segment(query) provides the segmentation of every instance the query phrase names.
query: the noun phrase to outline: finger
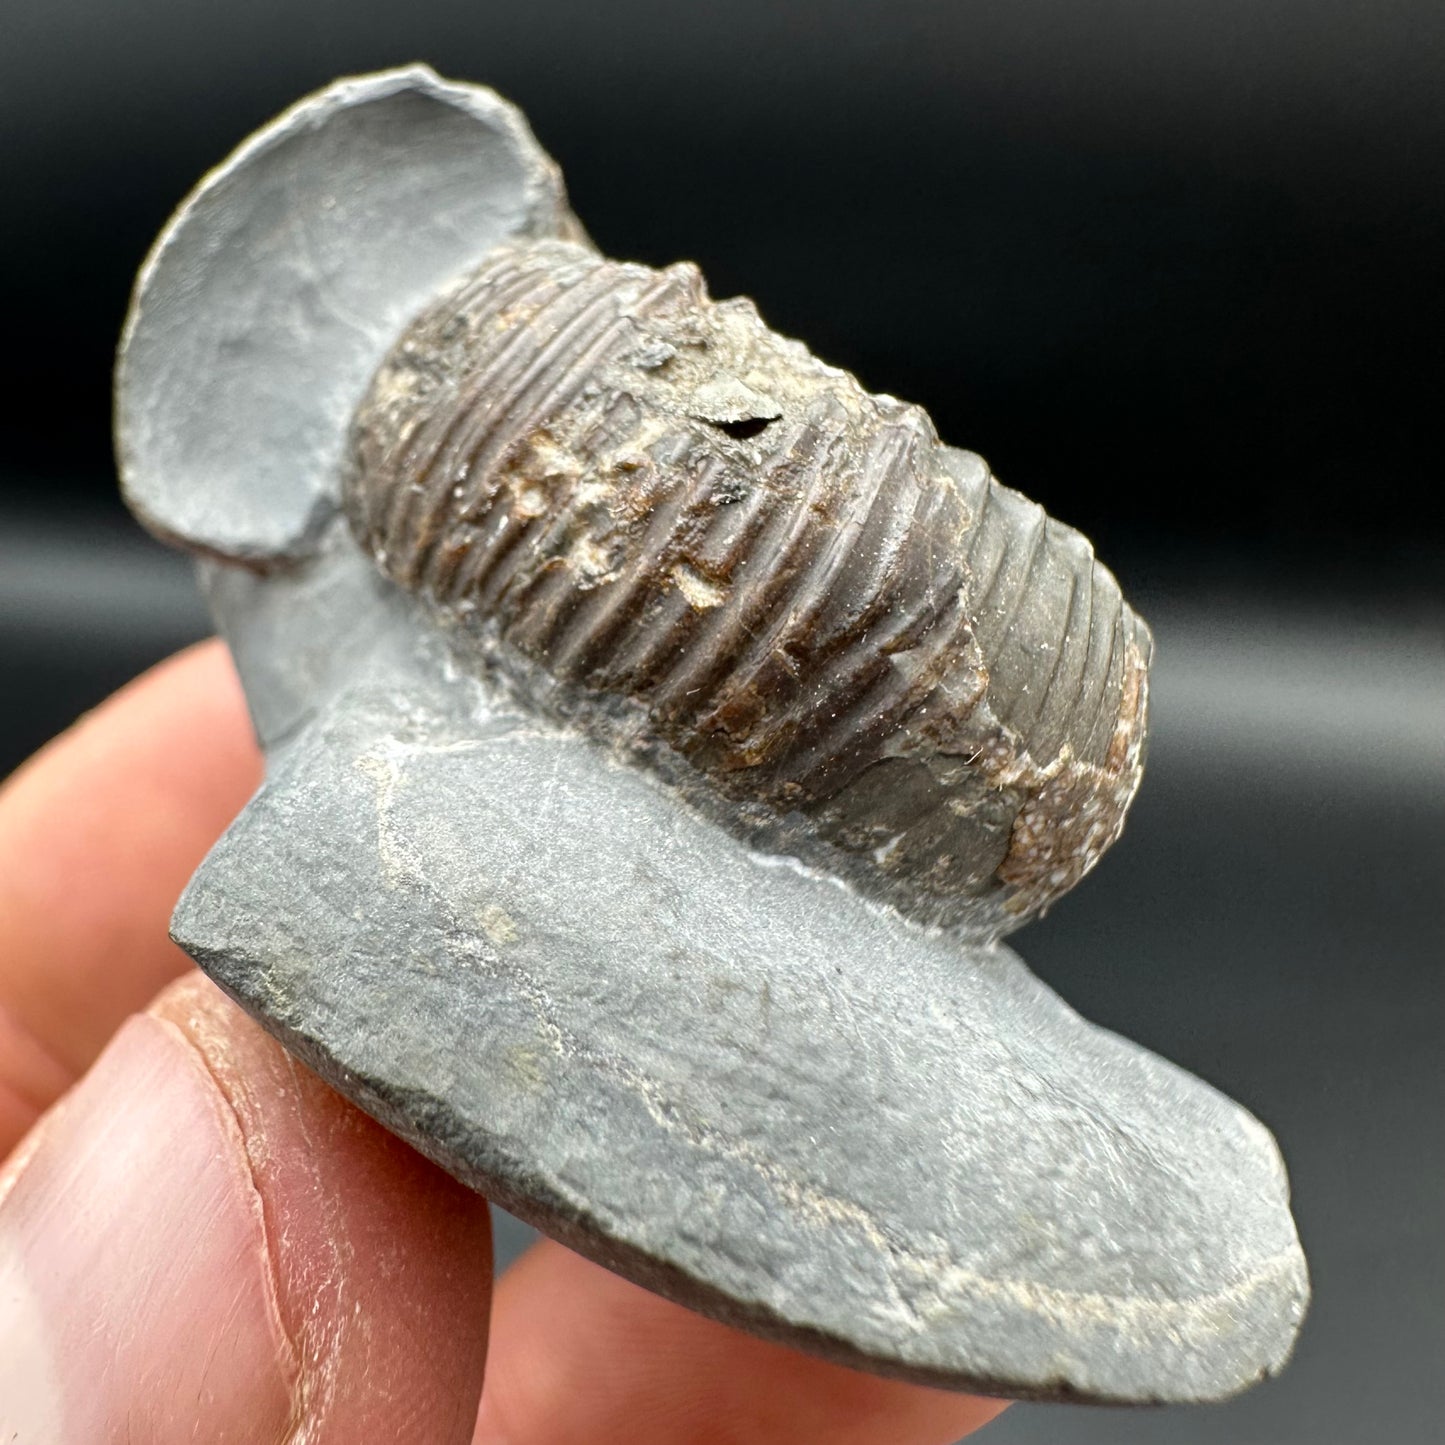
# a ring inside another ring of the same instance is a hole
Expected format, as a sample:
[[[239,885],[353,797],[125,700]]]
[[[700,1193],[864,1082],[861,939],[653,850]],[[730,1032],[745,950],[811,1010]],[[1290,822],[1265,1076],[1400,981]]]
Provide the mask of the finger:
[[[351,1445],[359,1441],[466,1442],[474,1426],[485,1354],[490,1245],[486,1204],[381,1129],[294,1062],[209,983],[195,973],[170,988],[148,1013],[128,1020],[85,1078],[44,1120],[7,1169],[0,1205],[0,1437],[43,1444],[126,1439],[161,1445],[193,1441]]]
[[[610,1445],[645,1440],[650,1445],[945,1445],[975,1430],[1002,1410],[1005,1403],[898,1383],[826,1363],[718,1324],[644,1291],[549,1241],[536,1246],[497,1284],[492,1347],[475,1445]]]
[[[183,954],[167,939],[167,923],[176,898],[206,850],[260,782],[260,764],[238,683],[223,646],[212,641],[178,655],[121,691],[38,754],[0,789],[0,1158],[62,1089],[86,1068],[117,1026],[187,965]]]

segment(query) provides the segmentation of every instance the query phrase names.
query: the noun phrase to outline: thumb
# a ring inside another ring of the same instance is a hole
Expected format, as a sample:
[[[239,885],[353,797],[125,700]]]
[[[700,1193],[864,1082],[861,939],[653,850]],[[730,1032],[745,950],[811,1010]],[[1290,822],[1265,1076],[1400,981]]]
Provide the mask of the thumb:
[[[463,1442],[470,1439],[482,1382],[490,1280],[487,1206],[327,1089],[198,974],[191,974],[124,1025],[83,1080],[39,1123],[0,1175],[0,1438],[55,1445],[123,1438],[159,1445],[200,1440],[266,1445],[304,1438],[311,1445],[372,1440]]]

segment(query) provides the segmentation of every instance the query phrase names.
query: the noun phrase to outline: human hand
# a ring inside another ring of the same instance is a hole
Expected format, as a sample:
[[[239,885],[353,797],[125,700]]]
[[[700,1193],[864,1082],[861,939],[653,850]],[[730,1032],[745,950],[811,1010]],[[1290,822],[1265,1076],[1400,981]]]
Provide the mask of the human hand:
[[[209,642],[159,666],[57,739],[0,789],[0,1246],[0,1440],[25,1445],[171,1444],[258,1445],[478,1444],[784,1445],[943,1445],[991,1420],[1002,1403],[899,1384],[832,1365],[732,1330],[643,1291],[549,1241],[536,1246],[493,1287],[487,1205],[329,1090],[196,972],[165,935],[172,904],[205,851],[260,781],[261,771],[236,679],[221,645]]]

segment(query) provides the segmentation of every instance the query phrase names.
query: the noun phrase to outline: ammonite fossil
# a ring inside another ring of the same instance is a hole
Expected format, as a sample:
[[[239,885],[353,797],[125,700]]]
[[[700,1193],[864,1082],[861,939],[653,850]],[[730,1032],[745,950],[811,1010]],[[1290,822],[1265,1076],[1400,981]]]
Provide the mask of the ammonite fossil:
[[[1083,538],[993,479],[978,456],[942,446],[920,408],[864,392],[855,380],[767,329],[749,300],[711,301],[695,266],[653,269],[607,261],[575,243],[548,242],[502,249],[422,312],[389,352],[356,416],[344,501],[356,534],[388,575],[482,638],[544,670],[549,702],[604,722],[655,758],[662,747],[698,772],[765,838],[789,815],[807,821],[849,873],[930,922],[1015,923],[1072,885],[1117,835],[1141,774],[1150,637]]]
[[[1079,1017],[997,940],[1072,885],[1118,834],[1143,764],[1150,637],[1084,539],[993,479],[979,457],[941,444],[923,411],[862,386],[765,327],[749,301],[712,302],[692,265],[655,270],[599,257],[568,210],[558,174],[515,111],[493,93],[410,68],[331,85],[247,140],[177,211],[141,272],[117,367],[117,443],[127,501],[154,532],[189,549],[238,667],[267,760],[266,782],[189,883],[171,934],[219,984],[337,1089],[469,1185],[591,1258],[691,1307],[845,1363],[930,1384],[1024,1396],[1138,1403],[1219,1399],[1284,1366],[1309,1294],[1278,1150],[1259,1122],[1201,1081]]]

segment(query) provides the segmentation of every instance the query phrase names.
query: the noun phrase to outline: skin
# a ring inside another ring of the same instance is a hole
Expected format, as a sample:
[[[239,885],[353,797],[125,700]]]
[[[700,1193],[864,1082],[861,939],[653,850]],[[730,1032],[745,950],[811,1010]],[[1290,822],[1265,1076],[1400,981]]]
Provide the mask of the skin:
[[[165,936],[173,901],[206,850],[260,782],[261,769],[238,684],[223,648],[210,642],[178,656],[137,680],[48,746],[0,788],[0,1253],[0,1439],[59,1445],[126,1439],[144,1445],[189,1441],[340,1445],[360,1440],[491,1445],[637,1445],[945,1445],[987,1423],[1003,1404],[880,1380],[751,1338],[648,1294],[547,1241],[493,1285],[487,1206],[378,1127],[294,1061],[199,974]]]

